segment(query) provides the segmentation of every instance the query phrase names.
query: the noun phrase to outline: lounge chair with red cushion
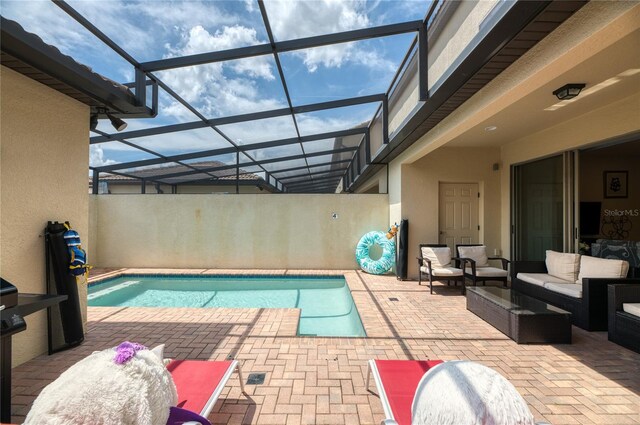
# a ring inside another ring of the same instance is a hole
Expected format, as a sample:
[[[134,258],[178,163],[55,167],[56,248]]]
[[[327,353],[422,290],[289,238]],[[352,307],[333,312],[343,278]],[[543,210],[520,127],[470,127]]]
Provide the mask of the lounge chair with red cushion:
[[[234,371],[238,372],[241,390],[245,393],[241,371],[238,361],[211,361],[189,360],[173,360],[167,366],[176,386],[178,397],[177,407],[171,409],[171,415],[166,425],[198,424],[210,425],[210,422],[206,419],[211,412],[216,402]]]
[[[417,387],[424,374],[431,368],[443,362],[440,360],[415,361],[411,360],[369,360],[369,367],[366,380],[367,389],[369,388],[371,375],[374,379],[386,418],[381,424],[388,425],[410,425],[412,416],[411,407]]]
[[[386,418],[381,425],[409,425],[413,424],[430,425],[455,425],[475,423],[491,423],[497,425],[517,424],[522,425],[549,425],[544,422],[536,422],[526,402],[513,385],[495,370],[476,362],[461,360],[443,362],[439,360],[416,361],[410,360],[370,360],[366,386],[369,386],[371,375],[375,381]]]

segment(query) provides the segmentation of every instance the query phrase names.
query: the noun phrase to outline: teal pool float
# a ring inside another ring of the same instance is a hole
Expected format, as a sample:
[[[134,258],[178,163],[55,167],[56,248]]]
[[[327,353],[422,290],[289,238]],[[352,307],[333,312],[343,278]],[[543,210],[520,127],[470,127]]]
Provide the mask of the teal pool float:
[[[393,266],[395,262],[395,243],[394,239],[388,239],[385,232],[377,231],[372,231],[364,235],[357,244],[356,251],[356,259],[362,270],[368,273],[379,275],[388,272]],[[373,260],[370,256],[370,250],[372,246],[377,244],[382,248],[383,252],[381,257],[377,260]]]

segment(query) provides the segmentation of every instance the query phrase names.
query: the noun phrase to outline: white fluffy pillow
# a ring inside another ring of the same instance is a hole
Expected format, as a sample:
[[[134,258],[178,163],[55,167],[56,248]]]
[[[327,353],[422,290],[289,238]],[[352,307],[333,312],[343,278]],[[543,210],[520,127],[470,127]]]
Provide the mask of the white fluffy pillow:
[[[459,246],[458,250],[460,257],[465,258],[470,258],[476,262],[476,267],[488,267],[488,257],[486,251],[486,246]]]
[[[451,263],[451,252],[450,248],[446,247],[422,247],[421,250],[422,257],[430,260],[433,268],[441,268],[447,266]]]
[[[118,425],[129,424],[152,425],[165,424],[168,419],[171,407],[177,404],[177,393],[172,377],[157,352],[146,350],[137,351],[134,357],[123,365],[114,363],[115,349],[108,349],[99,352],[95,352],[72,366],[41,391],[25,420],[25,425],[78,425],[82,424],[101,425]],[[162,351],[162,347],[155,351]]]
[[[629,263],[624,260],[598,258],[584,255],[581,259],[580,264],[580,269],[577,283],[582,283],[582,278],[625,278],[627,275],[629,267]]]
[[[448,361],[440,364],[428,370],[417,387],[412,406],[412,424],[428,425],[534,425],[534,419],[526,403],[514,386],[497,372],[481,364],[468,361]]]
[[[546,257],[545,261],[549,276],[550,275],[569,282],[574,282],[578,277],[578,273],[580,265],[580,255],[571,253],[562,253],[550,250],[546,250]]]

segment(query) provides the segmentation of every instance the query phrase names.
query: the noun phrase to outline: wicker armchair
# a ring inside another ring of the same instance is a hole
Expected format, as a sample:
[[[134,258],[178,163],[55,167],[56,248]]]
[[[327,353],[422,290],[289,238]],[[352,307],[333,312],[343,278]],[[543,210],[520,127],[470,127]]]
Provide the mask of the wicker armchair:
[[[457,257],[464,259],[468,263],[464,269],[465,278],[471,279],[474,287],[480,282],[484,284],[488,281],[497,281],[502,282],[503,286],[507,288],[508,274],[508,266],[510,262],[508,259],[501,257],[492,257],[487,255],[485,246],[481,244],[457,244],[456,249]],[[488,260],[500,260],[502,268],[492,267],[489,265]],[[478,263],[479,259],[483,264]]]
[[[423,272],[428,276],[430,289],[430,293],[433,294],[433,280],[446,280],[448,285],[452,282],[461,282],[462,290],[462,294],[465,295],[465,278],[463,270],[465,262],[464,260],[456,257],[451,257],[451,250],[447,245],[441,244],[419,244],[420,257],[417,257],[418,265],[419,285],[421,285]],[[441,263],[436,262],[437,255],[433,253],[433,249],[440,249],[444,252],[445,247],[448,252],[448,260]],[[451,261],[455,261],[456,265],[462,262],[462,268],[452,267]]]
[[[608,285],[608,339],[613,342],[636,352],[640,353],[640,317],[634,315],[623,311],[623,303],[640,303],[640,285],[616,284],[612,285]]]

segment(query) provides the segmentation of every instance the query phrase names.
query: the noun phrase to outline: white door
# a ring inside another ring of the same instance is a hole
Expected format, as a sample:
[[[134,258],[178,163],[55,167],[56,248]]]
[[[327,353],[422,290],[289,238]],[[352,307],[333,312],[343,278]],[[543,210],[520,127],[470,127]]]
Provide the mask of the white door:
[[[439,192],[439,243],[446,244],[451,248],[453,255],[455,255],[455,244],[471,244],[479,242],[479,187],[477,183],[440,183]]]

